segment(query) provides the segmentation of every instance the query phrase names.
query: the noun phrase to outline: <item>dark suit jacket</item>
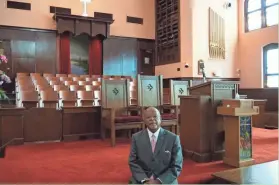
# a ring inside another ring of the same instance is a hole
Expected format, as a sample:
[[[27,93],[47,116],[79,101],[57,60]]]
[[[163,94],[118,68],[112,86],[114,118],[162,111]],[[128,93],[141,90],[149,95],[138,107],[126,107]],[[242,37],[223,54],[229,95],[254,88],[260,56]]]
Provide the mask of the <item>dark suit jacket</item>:
[[[134,184],[139,184],[143,180],[150,177],[152,174],[155,178],[159,178],[162,182],[162,184],[178,184],[177,179],[182,169],[183,158],[180,140],[178,136],[168,131],[161,128],[157,141],[154,153],[152,151],[150,140],[148,133],[146,129],[139,132],[133,135],[131,149],[129,159],[129,164],[132,175],[131,182]]]

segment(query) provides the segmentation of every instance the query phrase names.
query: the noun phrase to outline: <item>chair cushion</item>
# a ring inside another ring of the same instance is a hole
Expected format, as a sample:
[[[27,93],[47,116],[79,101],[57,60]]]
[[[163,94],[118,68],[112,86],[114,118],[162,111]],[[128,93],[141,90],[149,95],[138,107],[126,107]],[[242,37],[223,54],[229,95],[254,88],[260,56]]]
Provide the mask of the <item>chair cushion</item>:
[[[169,113],[165,113],[161,115],[163,121],[164,120],[171,120],[176,119],[176,114]]]
[[[142,122],[142,118],[141,116],[137,116],[123,115],[124,116],[119,116],[115,117],[115,123],[122,123],[137,122]]]

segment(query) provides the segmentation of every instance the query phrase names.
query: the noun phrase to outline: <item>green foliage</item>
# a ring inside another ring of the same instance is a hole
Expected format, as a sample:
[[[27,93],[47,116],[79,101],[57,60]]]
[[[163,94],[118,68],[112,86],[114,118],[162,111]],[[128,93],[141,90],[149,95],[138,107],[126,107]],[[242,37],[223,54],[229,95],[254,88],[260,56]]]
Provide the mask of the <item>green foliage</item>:
[[[9,97],[7,96],[5,91],[1,89],[0,90],[0,100],[9,100]]]

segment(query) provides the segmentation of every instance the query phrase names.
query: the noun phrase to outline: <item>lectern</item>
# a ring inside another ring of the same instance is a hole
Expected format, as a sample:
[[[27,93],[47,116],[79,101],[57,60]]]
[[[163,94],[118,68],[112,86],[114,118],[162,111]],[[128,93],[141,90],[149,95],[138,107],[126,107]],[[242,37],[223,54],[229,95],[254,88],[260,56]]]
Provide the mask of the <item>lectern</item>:
[[[223,159],[224,163],[235,167],[239,167],[248,166],[254,163],[254,159],[252,157],[252,115],[259,114],[259,107],[254,105],[254,101],[251,99],[242,99],[238,100],[233,99],[229,100],[222,100],[222,106],[217,107],[217,112],[219,115],[223,115],[224,119],[225,139],[225,155]]]
[[[223,160],[224,150],[224,136],[223,117],[217,114],[217,108],[220,104],[222,99],[230,99],[234,98],[234,92],[240,81],[219,81],[215,80],[198,85],[189,88],[190,94],[189,96],[180,96],[180,134],[181,144],[183,148],[184,156],[188,157],[197,162],[206,162],[219,160]]]

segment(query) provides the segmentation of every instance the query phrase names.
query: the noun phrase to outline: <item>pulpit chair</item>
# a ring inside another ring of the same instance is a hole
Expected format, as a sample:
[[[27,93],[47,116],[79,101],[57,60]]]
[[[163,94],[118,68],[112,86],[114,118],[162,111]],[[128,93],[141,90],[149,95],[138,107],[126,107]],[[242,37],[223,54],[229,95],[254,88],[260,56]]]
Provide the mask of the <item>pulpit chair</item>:
[[[178,123],[176,127],[176,133],[179,134],[180,120],[180,100],[179,96],[185,96],[189,95],[189,87],[191,83],[190,81],[184,81],[174,80],[170,80],[168,91],[166,89],[165,92],[163,95],[166,96],[164,99],[163,109],[167,109],[171,112],[169,113],[176,113],[176,116],[178,120]],[[168,102],[164,102],[167,98]],[[172,109],[176,109],[175,111]]]
[[[135,109],[129,107],[129,80],[116,80],[102,79],[102,86],[101,84],[102,94],[101,101],[102,107],[101,116],[102,114],[101,125],[101,136],[103,140],[105,138],[106,130],[110,130],[111,145],[115,147],[116,139],[116,130],[126,130],[130,131],[133,129],[142,129],[143,127],[142,117],[140,114],[140,109],[138,109],[138,115],[131,116],[131,110]]]
[[[171,127],[171,131],[177,134],[178,134],[178,107],[176,106],[172,106],[164,107],[163,104],[163,77],[162,75],[158,76],[150,76],[138,75],[137,79],[138,93],[138,104],[141,108],[142,106],[142,111],[147,107],[151,106],[155,107],[160,111],[162,120],[161,125],[163,127]],[[165,108],[172,109],[170,113],[165,113],[164,110]]]

